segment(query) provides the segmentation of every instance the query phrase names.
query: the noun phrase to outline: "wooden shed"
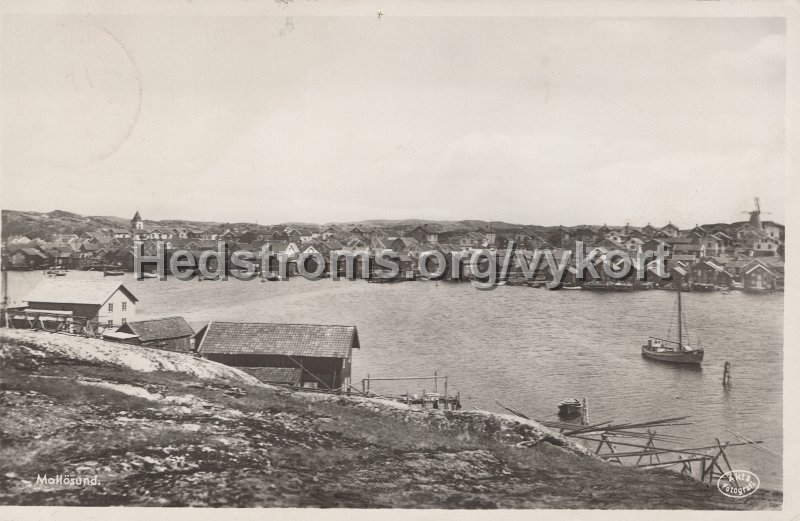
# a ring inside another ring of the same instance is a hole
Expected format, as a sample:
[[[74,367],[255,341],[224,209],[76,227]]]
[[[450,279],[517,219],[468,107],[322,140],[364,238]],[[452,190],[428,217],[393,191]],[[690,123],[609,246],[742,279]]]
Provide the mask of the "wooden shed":
[[[199,331],[196,338],[198,353],[208,359],[245,370],[267,382],[278,383],[289,383],[297,386],[327,390],[345,391],[350,383],[352,350],[360,348],[356,326],[335,325],[220,322],[214,320]],[[291,375],[287,370],[279,374],[274,371],[265,371],[266,368],[294,369]],[[276,382],[276,378],[287,380]]]
[[[772,290],[776,290],[776,276],[774,272],[760,263],[756,263],[748,268],[743,277],[744,291],[757,292]]]
[[[195,332],[183,317],[167,317],[158,319],[128,322],[119,327],[116,332],[104,335],[110,339],[173,351],[188,352],[192,350]]]

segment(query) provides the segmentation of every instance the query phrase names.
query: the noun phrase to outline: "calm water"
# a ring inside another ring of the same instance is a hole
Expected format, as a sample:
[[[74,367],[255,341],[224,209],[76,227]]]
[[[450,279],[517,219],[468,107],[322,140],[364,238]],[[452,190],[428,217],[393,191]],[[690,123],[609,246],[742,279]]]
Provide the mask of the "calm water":
[[[764,440],[764,446],[782,452],[782,362],[783,294],[764,295],[705,293],[683,294],[692,344],[699,337],[707,352],[701,371],[655,363],[642,358],[639,349],[647,335],[666,335],[671,325],[673,335],[676,295],[672,292],[597,293],[584,291],[551,291],[521,287],[500,287],[493,291],[478,291],[469,284],[422,282],[383,284],[326,280],[313,282],[298,278],[280,282],[146,280],[138,282],[130,274],[120,277],[138,296],[137,319],[181,314],[197,328],[208,320],[261,321],[357,325],[362,349],[354,354],[353,382],[365,377],[404,376],[449,375],[449,392],[460,391],[466,408],[476,407],[500,412],[495,399],[541,419],[555,419],[556,403],[567,397],[588,397],[591,421],[640,421],[689,415],[692,426],[665,428],[660,432],[693,437],[684,446],[713,445],[715,437],[736,442],[724,427],[753,439]],[[765,487],[781,488],[781,461],[766,454],[747,447],[731,449],[735,467],[756,471]],[[13,272],[9,274],[9,297],[18,301],[44,276],[39,272]],[[420,392],[423,387],[381,385],[373,383],[372,390],[385,393]],[[732,361],[733,387],[726,391],[721,385],[724,361]],[[98,276],[94,273],[70,272],[69,278]]]

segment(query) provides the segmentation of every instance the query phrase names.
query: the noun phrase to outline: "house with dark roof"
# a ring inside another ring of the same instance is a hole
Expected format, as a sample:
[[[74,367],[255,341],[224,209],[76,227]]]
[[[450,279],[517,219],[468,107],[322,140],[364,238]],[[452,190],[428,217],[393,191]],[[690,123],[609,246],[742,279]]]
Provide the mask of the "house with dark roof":
[[[112,237],[114,239],[122,239],[131,238],[131,233],[127,230],[119,228],[109,228],[108,232]]]
[[[747,269],[753,265],[762,262],[751,257],[742,257],[744,258],[734,259],[725,264],[725,269],[735,281],[742,282],[742,276]]]
[[[662,236],[667,237],[676,237],[680,234],[680,229],[675,225],[670,222],[658,231]]]
[[[19,268],[38,269],[46,265],[50,259],[50,257],[38,249],[34,248],[23,247],[17,249],[10,255],[10,259],[12,267]]]
[[[774,272],[758,261],[744,271],[742,278],[744,291],[759,292],[778,289],[778,278]]]
[[[124,323],[114,332],[104,334],[104,338],[112,340],[158,348],[172,351],[189,352],[193,350],[193,343],[195,332],[183,317],[167,317],[158,319],[139,321],[128,321]]]
[[[410,236],[414,238],[417,242],[422,243],[428,243],[434,245],[438,243],[438,233],[433,225],[426,224],[418,226],[410,233]]]
[[[247,323],[212,321],[196,334],[197,353],[210,360],[239,368],[257,376],[262,373],[266,381],[276,383],[273,372],[264,368],[283,369],[280,378],[290,378],[293,386],[345,392],[350,384],[352,351],[360,348],[356,326],[270,323]]]
[[[692,283],[717,286],[729,286],[733,281],[732,276],[722,267],[711,261],[705,260],[694,264],[691,268]]]

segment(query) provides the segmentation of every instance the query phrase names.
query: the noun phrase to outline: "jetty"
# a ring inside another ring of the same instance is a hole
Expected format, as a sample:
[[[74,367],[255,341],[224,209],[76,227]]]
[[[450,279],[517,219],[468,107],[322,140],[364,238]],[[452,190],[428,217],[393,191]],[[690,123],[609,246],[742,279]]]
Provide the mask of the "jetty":
[[[762,447],[763,440],[754,440],[725,428],[737,441],[723,441],[714,437],[714,442],[699,446],[684,446],[689,438],[672,434],[660,433],[655,429],[693,424],[687,421],[688,416],[674,417],[645,421],[616,423],[612,420],[589,424],[587,408],[579,424],[559,421],[534,420],[557,431],[565,436],[576,440],[605,460],[619,465],[644,469],[669,468],[703,482],[712,483],[721,476],[736,469],[731,463],[731,459],[727,449],[737,446],[750,446],[774,457],[782,458],[780,453]],[[505,405],[498,401],[499,406],[512,414],[527,419],[534,419],[511,406]]]

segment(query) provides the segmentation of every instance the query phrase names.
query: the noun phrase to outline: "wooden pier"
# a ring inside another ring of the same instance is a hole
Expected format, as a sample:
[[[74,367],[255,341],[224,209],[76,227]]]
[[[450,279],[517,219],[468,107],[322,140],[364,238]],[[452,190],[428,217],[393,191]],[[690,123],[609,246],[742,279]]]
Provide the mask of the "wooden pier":
[[[423,408],[430,407],[434,409],[455,410],[461,409],[461,397],[459,392],[451,396],[448,388],[449,376],[439,376],[438,371],[434,371],[434,376],[383,377],[379,378],[372,377],[368,374],[366,378],[361,380],[361,394],[366,396],[379,397],[392,400],[411,405],[419,405]],[[393,397],[387,396],[381,396],[372,392],[371,387],[372,382],[399,382],[401,381],[413,382],[424,381],[432,381],[434,391],[428,392],[424,388],[420,395],[412,394],[408,391],[402,395]],[[439,392],[439,381],[443,383],[442,393]]]
[[[54,333],[62,333],[92,337],[101,337],[105,326],[86,317],[75,316],[71,311],[45,310],[39,310],[23,308],[3,308],[3,326],[12,329],[23,329],[43,331]]]
[[[611,420],[588,425],[582,420],[582,424],[534,420],[546,426],[557,430],[565,436],[572,438],[593,451],[601,458],[619,465],[645,469],[666,468],[673,467],[679,472],[704,482],[712,483],[725,473],[734,470],[727,451],[730,447],[741,446],[749,446],[778,458],[782,458],[781,454],[761,446],[762,441],[751,439],[727,429],[738,441],[734,442],[723,442],[718,438],[713,439],[715,443],[702,446],[665,446],[664,444],[678,445],[691,438],[656,432],[655,428],[688,425],[692,423],[684,421],[689,417],[675,417],[642,422],[614,424]],[[511,413],[526,419],[533,419],[513,407],[496,402],[500,406]]]

